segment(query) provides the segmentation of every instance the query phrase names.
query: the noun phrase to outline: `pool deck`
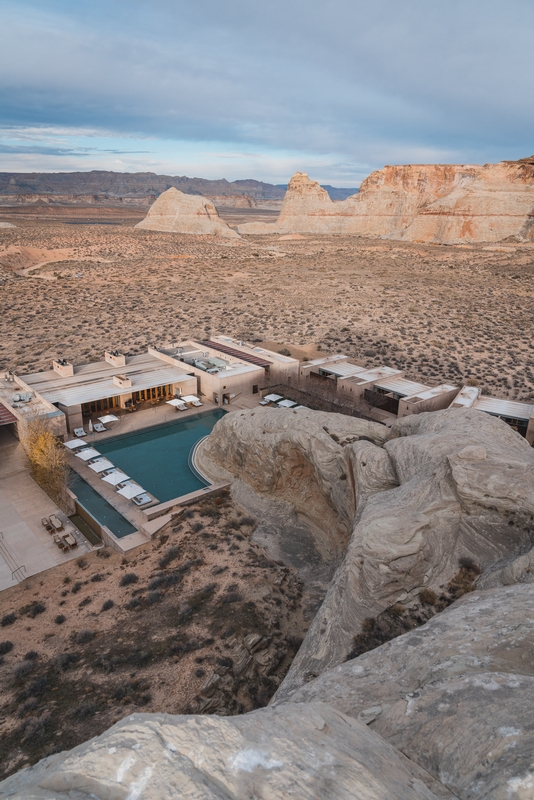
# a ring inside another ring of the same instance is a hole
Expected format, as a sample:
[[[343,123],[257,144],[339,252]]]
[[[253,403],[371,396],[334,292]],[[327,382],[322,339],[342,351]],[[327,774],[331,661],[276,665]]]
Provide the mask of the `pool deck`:
[[[18,440],[4,427],[0,427],[0,530],[3,535],[0,539],[0,590],[15,585],[26,577],[38,574],[50,568],[74,559],[92,550],[91,546],[30,476],[24,451]],[[41,524],[41,518],[57,515],[63,522],[65,530],[76,538],[79,546],[66,552],[61,551],[54,543],[53,538]],[[19,580],[12,576],[13,569],[22,565],[25,569],[18,572]]]

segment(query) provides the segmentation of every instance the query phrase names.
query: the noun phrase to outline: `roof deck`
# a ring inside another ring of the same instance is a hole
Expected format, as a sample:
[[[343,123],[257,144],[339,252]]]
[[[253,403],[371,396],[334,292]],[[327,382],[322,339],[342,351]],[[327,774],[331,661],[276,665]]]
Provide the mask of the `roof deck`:
[[[424,391],[420,391],[416,394],[405,398],[406,402],[411,403],[416,403],[426,401],[447,393],[452,392],[459,388],[456,386],[447,384],[443,384],[436,387],[428,388]]]
[[[26,384],[51,404],[59,403],[67,407],[95,401],[103,398],[124,395],[154,387],[179,383],[189,377],[185,369],[180,369],[175,366],[167,364],[149,354],[142,354],[126,358],[126,365],[118,367],[105,361],[101,361],[74,367],[74,375],[65,377],[52,370],[20,376]],[[112,379],[119,374],[127,377],[132,382],[130,386],[121,387]]]
[[[375,382],[375,388],[388,393],[392,393],[401,397],[410,397],[418,395],[428,391],[431,387],[404,378],[399,376],[386,379],[381,379]]]
[[[348,379],[351,383],[360,384],[375,383],[382,380],[387,380],[396,376],[402,377],[404,371],[385,366],[378,367],[364,370],[352,376]]]
[[[527,421],[532,417],[534,409],[534,405],[526,403],[511,401],[493,397],[480,396],[473,406],[477,410],[483,411],[496,416]]]
[[[450,408],[472,408],[480,394],[480,389],[474,386],[464,386],[460,391],[450,406]]]

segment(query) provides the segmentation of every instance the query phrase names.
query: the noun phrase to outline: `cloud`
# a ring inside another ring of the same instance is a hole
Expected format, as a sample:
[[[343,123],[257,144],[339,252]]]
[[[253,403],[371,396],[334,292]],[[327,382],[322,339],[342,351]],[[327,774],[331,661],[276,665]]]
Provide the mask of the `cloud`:
[[[294,154],[334,166],[358,174],[389,163],[433,160],[479,162],[526,156],[532,151],[534,62],[531,33],[534,28],[534,5],[522,0],[448,0],[447,4],[420,0],[331,0],[327,3],[311,3],[300,0],[272,0],[264,5],[237,0],[196,4],[178,0],[152,0],[150,4],[134,0],[95,0],[89,5],[51,0],[44,6],[34,0],[5,0],[0,9],[0,26],[7,31],[0,54],[0,112],[2,125],[13,128],[16,141],[39,142],[39,135],[93,138],[104,159],[107,139],[132,139],[132,146],[144,139],[177,146],[176,168],[182,165],[180,143],[222,143],[214,162],[240,163],[239,151],[255,169],[262,161],[269,170],[283,151],[291,163]],[[58,142],[56,156],[75,157],[75,149]]]

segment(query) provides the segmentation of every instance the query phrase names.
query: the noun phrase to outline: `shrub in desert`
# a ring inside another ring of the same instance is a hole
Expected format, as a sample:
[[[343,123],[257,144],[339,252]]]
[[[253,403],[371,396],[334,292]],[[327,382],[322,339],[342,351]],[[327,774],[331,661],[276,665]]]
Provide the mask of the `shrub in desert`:
[[[66,450],[48,428],[45,420],[39,417],[27,419],[19,428],[20,439],[26,451],[30,464],[30,471],[33,478],[54,501],[60,508],[67,509],[67,498],[66,491],[69,481],[69,470]]]

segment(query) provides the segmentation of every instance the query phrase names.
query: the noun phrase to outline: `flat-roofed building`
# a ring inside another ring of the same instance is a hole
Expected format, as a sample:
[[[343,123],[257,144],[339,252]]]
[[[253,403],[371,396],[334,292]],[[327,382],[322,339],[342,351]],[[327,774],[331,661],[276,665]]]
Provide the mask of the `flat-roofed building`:
[[[300,363],[299,372],[301,378],[311,378],[336,380],[338,376],[333,370],[336,365],[347,364],[351,366],[358,366],[351,363],[348,356],[344,354],[333,354],[319,357]],[[363,366],[358,369],[365,369]]]
[[[498,398],[480,395],[472,407],[477,410],[485,412],[489,414],[500,418],[527,439],[530,445],[534,445],[534,405],[527,403],[506,400]]]
[[[221,354],[223,358],[230,353],[243,360],[256,365],[259,358],[263,363],[270,362],[264,367],[266,382],[272,384],[294,384],[299,378],[299,363],[298,359],[288,356],[226,336],[219,335],[201,343],[207,345]]]
[[[472,408],[474,404],[475,404],[481,393],[480,389],[474,386],[464,386],[456,396],[450,406],[452,408]]]
[[[447,384],[443,384],[439,386],[420,390],[410,396],[399,396],[398,413],[398,418],[414,414],[439,410],[448,408],[458,393],[459,387]]]
[[[184,342],[172,344],[165,344],[161,347],[148,349],[150,354],[178,368],[182,367],[195,376],[197,383],[196,390],[212,402],[222,405],[231,403],[239,398],[258,394],[261,388],[268,385],[267,371],[272,362],[260,354],[254,356],[242,353],[230,347],[224,353],[207,342],[198,342],[193,339]]]
[[[62,359],[55,361],[53,370],[24,375],[20,378],[36,395],[65,415],[67,428],[71,434],[75,428],[83,428],[83,416],[99,412],[103,413],[148,400],[194,393],[197,387],[197,379],[183,366],[170,365],[148,353],[129,357],[113,352],[106,353],[105,360],[81,365],[74,365]]]
[[[343,378],[338,382],[340,391],[356,400],[364,398],[374,406],[372,394],[379,394],[374,391],[374,387],[377,381],[386,380],[396,377],[402,377],[404,371],[385,366],[382,366],[373,368],[360,370],[358,373]]]

